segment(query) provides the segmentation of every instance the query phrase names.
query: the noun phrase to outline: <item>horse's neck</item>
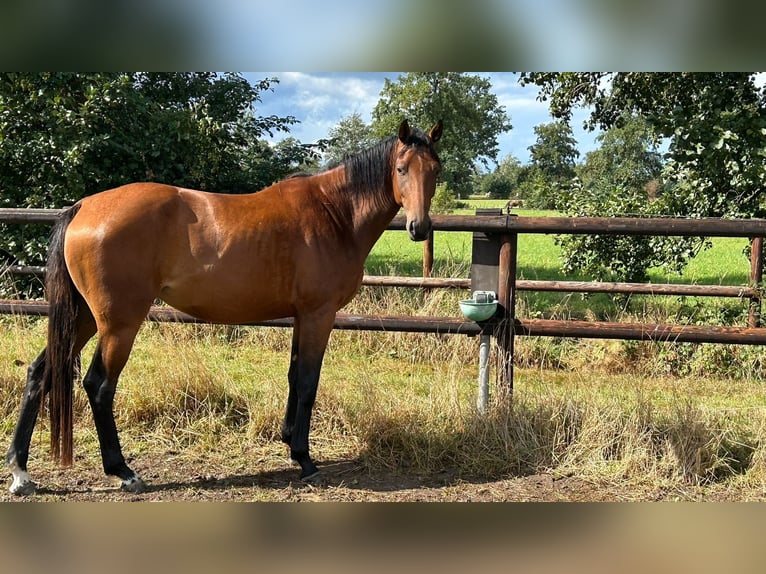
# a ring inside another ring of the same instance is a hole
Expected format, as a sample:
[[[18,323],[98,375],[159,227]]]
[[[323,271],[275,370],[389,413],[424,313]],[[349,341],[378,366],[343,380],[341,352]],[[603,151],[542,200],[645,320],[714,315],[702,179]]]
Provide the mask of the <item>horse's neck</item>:
[[[393,192],[382,184],[380,188],[372,192],[354,196],[353,192],[348,189],[341,177],[336,185],[330,186],[331,193],[334,197],[332,202],[340,212],[340,217],[349,224],[348,229],[353,235],[353,243],[362,251],[361,255],[366,256],[383,233],[400,208],[393,199]]]
[[[369,205],[360,207],[354,219],[354,231],[357,243],[364,251],[365,258],[386,229],[393,218],[399,210],[399,206],[394,202],[392,194],[382,199],[366,198],[361,204],[367,203]],[[384,193],[383,189],[379,192]]]

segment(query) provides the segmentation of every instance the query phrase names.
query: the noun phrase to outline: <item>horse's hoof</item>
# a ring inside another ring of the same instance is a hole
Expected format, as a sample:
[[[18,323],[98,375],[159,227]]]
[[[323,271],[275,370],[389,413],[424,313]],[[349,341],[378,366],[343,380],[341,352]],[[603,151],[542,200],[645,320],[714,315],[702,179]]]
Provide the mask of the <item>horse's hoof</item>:
[[[8,490],[14,495],[19,496],[27,496],[35,494],[37,487],[36,483],[30,480],[23,481],[17,483],[14,479],[14,481]]]
[[[139,494],[145,492],[147,487],[143,480],[136,476],[127,479],[122,481],[121,488],[123,491],[135,494]]]
[[[317,487],[321,487],[326,485],[326,481],[324,476],[322,475],[320,471],[317,471],[312,474],[300,478],[301,482],[309,486]]]

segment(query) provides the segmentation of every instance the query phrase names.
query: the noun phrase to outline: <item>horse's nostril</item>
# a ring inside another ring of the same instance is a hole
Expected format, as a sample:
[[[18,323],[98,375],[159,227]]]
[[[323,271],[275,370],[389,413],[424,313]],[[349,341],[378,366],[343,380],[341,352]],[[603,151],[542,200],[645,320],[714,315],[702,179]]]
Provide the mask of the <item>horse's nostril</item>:
[[[425,222],[413,220],[407,222],[406,229],[411,239],[415,241],[421,241],[427,238],[432,228],[432,225],[430,219]]]

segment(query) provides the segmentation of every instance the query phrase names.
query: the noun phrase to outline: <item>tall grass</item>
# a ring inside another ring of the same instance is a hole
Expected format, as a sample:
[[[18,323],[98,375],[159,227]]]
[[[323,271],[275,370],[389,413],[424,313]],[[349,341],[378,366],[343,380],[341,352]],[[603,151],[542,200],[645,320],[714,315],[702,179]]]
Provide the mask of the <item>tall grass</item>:
[[[495,402],[486,416],[476,411],[476,342],[462,336],[441,337],[400,334],[335,332],[328,350],[313,421],[312,447],[319,462],[352,459],[366,472],[390,472],[443,478],[446,482],[485,480],[546,472],[558,477],[575,475],[596,481],[628,482],[659,492],[673,491],[692,498],[708,491],[727,498],[760,497],[765,479],[766,400],[760,380],[616,375],[583,363],[577,368],[554,370],[518,367],[512,402]],[[175,457],[230,459],[235,472],[255,472],[281,464],[278,431],[286,399],[289,329],[146,324],[142,330],[117,392],[116,415],[130,455],[169,452]],[[44,320],[19,319],[0,336],[0,427],[7,443],[15,421],[27,362],[38,352],[44,336]],[[98,456],[89,409],[80,389],[76,390],[77,449]],[[48,423],[42,420],[35,436],[45,437]],[[46,439],[36,440],[32,449],[45,449]]]

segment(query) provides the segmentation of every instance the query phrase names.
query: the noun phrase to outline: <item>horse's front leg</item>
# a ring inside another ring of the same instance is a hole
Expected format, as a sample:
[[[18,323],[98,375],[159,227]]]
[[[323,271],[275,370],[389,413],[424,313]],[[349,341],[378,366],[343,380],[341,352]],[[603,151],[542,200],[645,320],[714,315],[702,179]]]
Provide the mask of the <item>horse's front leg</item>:
[[[308,316],[296,317],[296,325],[294,333],[294,349],[297,348],[297,356],[294,360],[294,379],[295,417],[290,442],[291,458],[301,466],[300,480],[311,483],[319,481],[319,471],[309,455],[309,436],[311,416],[316,397],[323,358],[335,318],[335,310],[330,312],[318,313]],[[288,399],[288,414],[290,406]]]
[[[289,391],[288,396],[285,415],[282,425],[281,432],[281,441],[290,446],[291,444],[296,415],[297,401],[297,394],[296,390],[298,371],[298,340],[299,324],[298,319],[296,317],[294,325],[290,358],[290,364],[288,374]]]

